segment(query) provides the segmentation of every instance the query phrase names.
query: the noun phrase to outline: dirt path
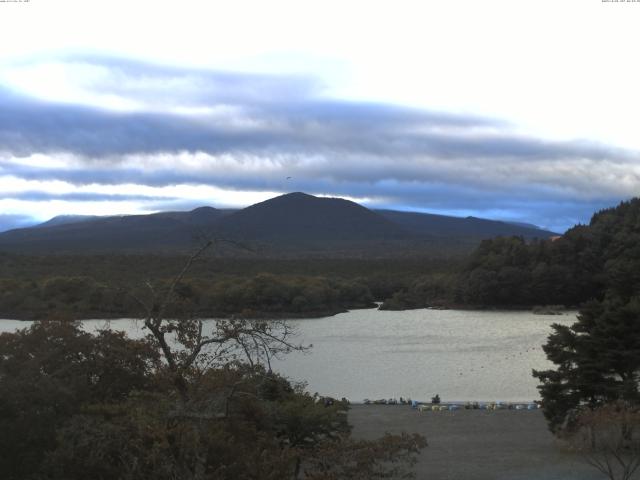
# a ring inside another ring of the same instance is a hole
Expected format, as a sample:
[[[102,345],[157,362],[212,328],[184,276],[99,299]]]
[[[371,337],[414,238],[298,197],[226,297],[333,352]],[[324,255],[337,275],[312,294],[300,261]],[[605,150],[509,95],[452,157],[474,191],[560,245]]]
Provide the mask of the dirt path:
[[[497,411],[463,410],[452,412],[419,412],[407,406],[363,405],[353,405],[348,417],[354,428],[354,436],[362,438],[373,438],[386,433],[415,432],[424,435],[430,445],[422,452],[416,467],[416,479],[438,480],[601,480],[603,476],[582,462],[580,456],[566,452],[548,431],[542,413],[538,411],[501,410]]]

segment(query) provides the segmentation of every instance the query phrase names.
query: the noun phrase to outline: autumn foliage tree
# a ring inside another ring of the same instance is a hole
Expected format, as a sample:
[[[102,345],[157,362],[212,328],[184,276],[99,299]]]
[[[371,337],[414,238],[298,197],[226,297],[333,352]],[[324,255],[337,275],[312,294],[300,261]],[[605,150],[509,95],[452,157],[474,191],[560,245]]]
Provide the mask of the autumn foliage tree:
[[[170,282],[158,285],[151,282],[134,297],[145,314],[140,321],[147,334],[142,340],[131,340],[123,334],[106,329],[90,335],[77,322],[38,322],[16,333],[0,335],[0,471],[7,480],[47,478],[53,480],[107,479],[256,480],[360,478],[407,478],[416,453],[427,443],[418,435],[387,436],[377,441],[359,441],[351,438],[346,403],[321,401],[272,371],[272,358],[306,348],[294,342],[293,332],[286,322],[234,318],[205,322],[192,316],[188,296],[183,290],[182,278],[204,249],[191,256],[182,271]]]
[[[58,431],[87,405],[99,403],[116,403],[126,400],[133,391],[154,390],[156,381],[153,377],[159,366],[159,354],[147,342],[127,339],[122,333],[105,330],[92,335],[81,330],[77,324],[62,322],[38,322],[28,329],[0,336],[0,469],[4,478],[13,479],[29,478],[39,472],[48,454],[56,448]]]

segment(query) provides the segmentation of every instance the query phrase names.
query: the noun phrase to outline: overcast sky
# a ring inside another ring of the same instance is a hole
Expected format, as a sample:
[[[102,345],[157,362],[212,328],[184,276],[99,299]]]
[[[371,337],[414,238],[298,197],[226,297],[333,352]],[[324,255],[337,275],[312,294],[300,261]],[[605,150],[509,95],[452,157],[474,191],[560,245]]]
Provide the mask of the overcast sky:
[[[0,2],[0,230],[42,221],[59,214],[124,214],[189,209],[198,206],[241,207],[290,191],[349,198],[374,208],[388,208],[529,222],[558,231],[588,220],[593,212],[640,193],[640,65],[637,52],[640,41],[640,3],[593,0],[326,1],[101,1],[31,0],[27,2]]]

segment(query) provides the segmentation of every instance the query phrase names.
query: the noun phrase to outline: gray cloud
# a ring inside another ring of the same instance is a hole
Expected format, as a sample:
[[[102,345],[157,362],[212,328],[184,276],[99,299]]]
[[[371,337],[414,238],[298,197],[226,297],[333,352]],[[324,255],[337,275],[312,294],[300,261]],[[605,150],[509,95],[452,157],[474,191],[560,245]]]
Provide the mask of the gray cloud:
[[[370,102],[353,102],[324,98],[317,82],[307,77],[246,74],[166,67],[107,57],[72,57],[67,60],[70,66],[92,66],[106,73],[91,83],[95,94],[116,96],[153,106],[209,109],[216,113],[209,115],[191,115],[162,112],[118,113],[82,106],[39,101],[21,96],[6,89],[0,91],[0,144],[5,150],[22,155],[35,152],[71,152],[90,157],[106,157],[131,153],[190,152],[267,154],[279,152],[301,154],[360,154],[401,157],[429,155],[445,159],[495,157],[514,157],[530,159],[605,158],[627,160],[630,154],[619,149],[583,142],[551,142],[510,134],[506,122],[475,116],[434,112]],[[492,128],[492,134],[479,134],[473,129]]]
[[[75,202],[132,201],[142,201],[146,202],[153,201],[158,201],[169,202],[173,200],[178,200],[177,198],[162,196],[155,196],[128,194],[108,194],[88,192],[52,193],[41,191],[34,190],[30,191],[13,192],[4,195],[5,199],[35,201],[46,201],[57,200]]]
[[[327,194],[369,199],[369,205],[374,208],[408,208],[444,214],[465,216],[472,215],[492,218],[532,222],[556,231],[561,231],[575,223],[588,221],[593,212],[616,203],[620,199],[613,193],[590,196],[581,196],[574,190],[553,192],[548,186],[518,182],[506,183],[492,187],[455,179],[455,174],[451,172],[449,180],[432,180],[421,178],[402,180],[385,179],[368,181],[359,178],[354,174],[351,179],[341,178],[326,174],[306,175],[300,168],[289,181],[284,178],[282,170],[277,174],[252,174],[213,172],[208,174],[198,171],[189,173],[176,170],[108,169],[50,170],[22,167],[19,174],[23,178],[36,180],[42,177],[80,183],[88,177],[94,182],[114,185],[130,182],[160,187],[171,184],[208,184],[235,190],[258,190],[303,191],[314,194]],[[119,200],[141,200],[148,210],[187,210],[199,206],[204,202],[188,201],[148,196],[91,194],[84,193],[53,195],[40,192],[23,192],[10,197],[25,199],[45,199],[61,198],[80,201]],[[363,179],[370,173],[363,171]]]
[[[303,75],[286,75],[260,74],[240,72],[218,71],[161,65],[118,57],[77,55],[69,55],[59,59],[70,68],[80,68],[86,67],[103,69],[107,75],[92,79],[92,88],[103,94],[109,94],[146,101],[152,104],[159,104],[179,106],[197,106],[217,104],[260,104],[278,102],[289,102],[295,99],[306,98],[323,87],[317,78]]]
[[[550,141],[514,133],[510,125],[500,120],[368,102],[353,102],[323,97],[322,85],[313,78],[221,72],[160,66],[115,58],[75,57],[63,59],[73,67],[94,67],[105,73],[90,85],[99,94],[116,96],[146,105],[143,111],[130,113],[106,111],[100,108],[35,100],[0,87],[0,174],[35,180],[56,179],[78,184],[96,183],[107,184],[137,183],[146,185],[205,184],[238,190],[293,190],[371,198],[373,204],[388,207],[410,207],[445,212],[477,211],[536,222],[557,229],[588,218],[589,213],[635,193],[640,185],[638,153],[587,141]],[[10,159],[37,153],[73,157],[66,168],[28,167]],[[67,200],[107,200],[106,196],[65,194]],[[21,199],[46,199],[47,193],[21,192]]]

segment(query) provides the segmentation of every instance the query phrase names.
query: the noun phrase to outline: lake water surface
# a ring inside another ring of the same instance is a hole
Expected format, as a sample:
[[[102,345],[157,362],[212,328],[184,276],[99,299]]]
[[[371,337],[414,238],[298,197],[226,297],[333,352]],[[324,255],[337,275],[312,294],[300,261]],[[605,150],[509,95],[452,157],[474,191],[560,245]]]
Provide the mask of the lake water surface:
[[[559,316],[543,316],[525,312],[501,311],[417,310],[393,312],[368,309],[351,311],[331,317],[290,321],[298,331],[298,342],[314,346],[308,353],[292,353],[274,364],[274,369],[294,380],[307,380],[309,391],[348,399],[358,402],[367,399],[408,397],[425,401],[438,392],[442,400],[527,401],[539,398],[536,379],[531,376],[531,369],[544,369],[551,366],[541,348],[551,330],[550,323],[572,324],[576,318],[575,312]],[[127,331],[132,338],[142,336],[141,323],[128,319],[110,320],[110,328]],[[28,322],[0,320],[0,333],[27,326]],[[90,330],[106,325],[104,320],[88,320],[82,323]]]

